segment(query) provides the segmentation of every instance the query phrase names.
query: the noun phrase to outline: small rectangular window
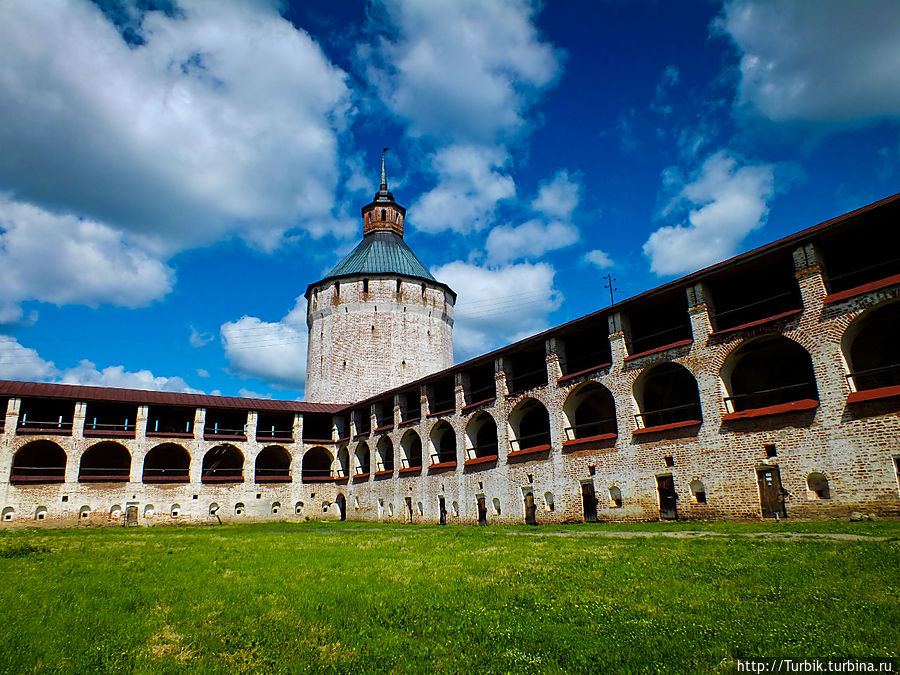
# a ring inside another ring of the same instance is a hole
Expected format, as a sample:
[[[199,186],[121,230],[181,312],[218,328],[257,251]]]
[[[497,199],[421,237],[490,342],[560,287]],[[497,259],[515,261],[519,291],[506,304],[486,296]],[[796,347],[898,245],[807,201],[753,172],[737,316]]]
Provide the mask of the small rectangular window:
[[[764,445],[766,458],[771,458],[777,456],[777,452],[775,444],[768,444]]]
[[[368,293],[369,291],[369,283],[368,279],[363,279],[363,293]]]

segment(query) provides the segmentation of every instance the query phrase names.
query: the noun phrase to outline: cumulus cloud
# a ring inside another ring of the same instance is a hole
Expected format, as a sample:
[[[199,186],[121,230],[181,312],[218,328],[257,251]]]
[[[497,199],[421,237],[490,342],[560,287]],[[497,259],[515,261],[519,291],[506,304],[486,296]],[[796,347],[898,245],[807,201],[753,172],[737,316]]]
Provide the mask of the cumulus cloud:
[[[555,218],[563,220],[569,220],[579,203],[581,187],[580,182],[570,177],[567,171],[563,170],[558,172],[550,181],[543,182],[540,186],[537,195],[531,203],[531,208],[549,218]]]
[[[337,138],[347,121],[349,94],[344,72],[330,64],[312,38],[279,16],[273,2],[208,3],[203,0],[179,0],[177,12],[148,11],[137,16],[133,29],[140,39],[129,45],[96,5],[86,0],[47,2],[14,0],[3,4],[0,23],[0,187],[16,199],[56,213],[72,213],[136,235],[161,256],[236,234],[263,248],[274,248],[287,228],[320,228],[330,221],[339,171]]]
[[[493,268],[480,266],[456,260],[433,270],[435,277],[454,288],[459,294],[455,313],[454,336],[454,349],[457,360],[464,360],[545,329],[549,326],[548,315],[562,304],[563,296],[554,286],[555,269],[547,263],[522,263]]]
[[[531,220],[517,226],[504,225],[496,227],[490,232],[485,245],[488,261],[493,264],[524,258],[536,258],[550,251],[566,247],[578,241],[580,233],[573,224],[556,221],[545,224],[537,220]]]
[[[141,249],[132,237],[95,221],[51,213],[32,205],[11,200],[0,195],[0,286],[3,290],[0,306],[0,323],[18,321],[22,316],[21,301],[39,300],[59,305],[77,303],[95,307],[104,303],[128,307],[144,306],[168,293],[174,282],[173,270]]]
[[[221,340],[232,371],[243,377],[254,377],[276,386],[303,388],[305,384],[308,334],[306,322],[306,300],[304,296],[299,296],[292,310],[278,322],[267,322],[253,316],[244,316],[236,321],[223,323],[220,329]]]
[[[860,3],[832,0],[809,2],[774,0],[730,0],[715,24],[715,29],[729,36],[741,51],[738,104],[754,109],[764,116],[778,122],[794,120],[838,123],[864,119],[900,115],[900,49],[897,44],[900,33],[900,4],[893,0],[870,0]]]
[[[44,380],[55,376],[58,372],[54,364],[41,358],[36,350],[22,346],[13,336],[0,335],[0,379],[19,380]]]
[[[93,362],[85,359],[80,361],[78,366],[62,371],[55,380],[62,383],[122,388],[193,393],[203,393],[202,391],[192,388],[180,377],[172,377],[154,376],[150,370],[126,371],[123,366],[111,366],[98,370]]]
[[[587,252],[584,256],[584,260],[589,263],[594,265],[600,269],[605,269],[614,267],[614,262],[610,255],[602,250],[597,249]]]
[[[375,48],[385,65],[383,69],[370,72],[385,103],[394,114],[408,122],[410,135],[450,138],[457,142],[491,144],[518,131],[524,123],[523,111],[535,94],[554,80],[560,69],[560,58],[552,46],[542,41],[532,21],[534,6],[522,0],[499,0],[492,2],[477,0],[386,0],[387,16],[399,32],[396,40],[384,40]]]
[[[437,185],[411,206],[411,224],[427,232],[451,231],[463,234],[479,231],[491,224],[497,204],[515,195],[515,183],[505,168],[509,160],[508,144],[527,128],[527,110],[540,93],[554,82],[561,69],[561,56],[553,46],[541,40],[533,21],[535,6],[523,0],[498,0],[490,3],[477,0],[386,0],[384,20],[395,29],[394,37],[364,46],[362,55],[370,65],[368,74],[386,107],[405,124],[410,137],[425,139],[431,152],[425,170],[436,175]]]
[[[6,379],[32,381],[46,381],[70,384],[195,393],[203,393],[192,388],[180,377],[167,377],[155,376],[148,370],[126,371],[123,366],[111,366],[98,370],[95,364],[87,360],[81,360],[77,366],[61,370],[52,362],[44,360],[36,350],[24,346],[11,336],[0,335],[0,379]]]
[[[746,164],[726,150],[720,150],[707,158],[689,182],[685,182],[671,169],[664,173],[664,179],[677,188],[677,195],[660,214],[664,220],[686,211],[686,223],[664,226],[653,232],[643,247],[644,254],[649,257],[652,271],[659,275],[681,274],[691,272],[735,254],[741,241],[753,230],[764,225],[769,211],[769,202],[775,193],[774,165],[770,164]]]
[[[468,145],[453,145],[439,150],[433,157],[432,168],[438,175],[438,185],[420,197],[410,210],[415,216],[413,221],[417,229],[432,233],[448,230],[462,234],[467,234],[484,229],[491,221],[498,203],[515,196],[515,184],[513,178],[501,171],[508,158],[505,150],[497,147],[483,147]]]

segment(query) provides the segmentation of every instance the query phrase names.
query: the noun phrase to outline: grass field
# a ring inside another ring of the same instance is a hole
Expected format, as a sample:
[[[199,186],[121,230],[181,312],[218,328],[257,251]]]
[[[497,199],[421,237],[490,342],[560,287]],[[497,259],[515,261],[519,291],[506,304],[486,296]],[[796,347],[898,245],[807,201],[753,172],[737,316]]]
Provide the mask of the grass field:
[[[0,531],[0,672],[132,673],[187,672],[733,672],[735,657],[896,656],[900,638],[900,522],[869,523],[844,522],[569,526],[555,528],[387,526],[359,523],[275,523],[236,526],[122,529]],[[876,535],[883,540],[832,540],[824,537],[780,538],[784,531]],[[698,530],[721,535],[634,537],[628,533]],[[774,537],[748,537],[745,533],[771,531]]]

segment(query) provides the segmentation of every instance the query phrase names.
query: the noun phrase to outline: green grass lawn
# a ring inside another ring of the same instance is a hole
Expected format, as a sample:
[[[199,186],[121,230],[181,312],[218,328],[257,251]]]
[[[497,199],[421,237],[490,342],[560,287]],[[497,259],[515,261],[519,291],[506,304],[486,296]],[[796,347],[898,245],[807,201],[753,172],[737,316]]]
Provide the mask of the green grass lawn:
[[[733,672],[735,657],[896,656],[900,638],[900,522],[657,524],[624,526],[486,527],[381,526],[362,523],[280,523],[233,526],[0,531],[0,672],[27,672],[348,672]],[[549,532],[582,534],[599,531],[706,530],[735,536],[692,538],[615,538],[596,536],[545,536]],[[759,531],[875,534],[885,540],[837,541],[820,538],[785,541],[737,536]]]

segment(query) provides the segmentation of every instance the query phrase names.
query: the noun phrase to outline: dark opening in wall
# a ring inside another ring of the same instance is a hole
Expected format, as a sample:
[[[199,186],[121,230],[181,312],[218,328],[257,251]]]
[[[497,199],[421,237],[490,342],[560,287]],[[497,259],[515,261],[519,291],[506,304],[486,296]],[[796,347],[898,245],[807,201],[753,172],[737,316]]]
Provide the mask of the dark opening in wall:
[[[11,470],[10,483],[18,484],[60,483],[64,481],[67,458],[65,453],[59,445],[50,441],[40,440],[25,444],[14,456]]]
[[[130,477],[131,456],[127,449],[119,443],[111,442],[100,442],[87,449],[81,457],[78,480],[80,482],[128,482]]]
[[[0,431],[3,431],[5,427],[6,416],[8,409],[9,401],[9,397],[0,396]]]
[[[674,467],[675,464],[673,456],[665,456],[664,458],[664,462],[665,466],[669,468]]]
[[[900,301],[873,308],[854,321],[845,333],[842,343],[844,354],[851,372],[849,377],[854,389],[860,391],[896,386],[900,385]]]
[[[498,432],[495,420],[487,411],[481,411],[472,417],[468,423],[466,429],[467,453],[469,459],[475,458],[496,457],[498,453]]]
[[[383,429],[392,427],[394,423],[394,404],[393,397],[378,400],[374,405],[375,409],[376,421],[377,429]]]
[[[826,476],[820,472],[813,472],[808,475],[807,479],[807,483],[809,498],[815,500],[827,500],[831,498],[829,482]]]
[[[173,443],[164,443],[151,449],[144,458],[142,479],[144,483],[189,483],[189,477],[190,455],[184,447]]]
[[[628,355],[634,355],[668,346],[683,341],[692,339],[692,332],[688,310],[686,292],[681,288],[677,288],[660,296],[642,302],[628,308],[626,312],[630,327],[630,341],[628,345]]]
[[[768,336],[746,342],[737,348],[726,360],[723,370],[723,380],[730,395],[724,400],[730,413],[801,401],[818,401],[818,395],[811,357],[802,346],[782,336]]]
[[[590,382],[579,386],[570,393],[565,402],[563,409],[567,424],[565,431],[567,441],[613,435],[617,434],[617,424],[615,402],[612,393],[603,386],[597,383]]]
[[[436,464],[453,463],[457,462],[456,451],[456,435],[450,424],[445,421],[442,421],[434,426],[430,435],[431,445],[431,463]]]
[[[765,444],[764,449],[766,458],[771,458],[777,456],[777,450],[776,445],[772,444]]]
[[[367,279],[363,279],[362,282],[362,290],[363,294],[367,294],[369,291],[369,280]]]
[[[92,401],[87,403],[86,410],[84,432],[85,436],[93,436],[112,435],[134,437],[137,412],[137,405],[108,402],[98,402]]]
[[[723,330],[750,323],[796,310],[802,309],[802,300],[794,272],[794,262],[789,250],[768,256],[762,260],[733,267],[706,281],[714,307],[709,311],[715,330]]]
[[[900,250],[897,225],[900,220],[900,203],[895,202],[881,207],[874,213],[870,212],[858,215],[838,230],[822,236],[816,242],[824,266],[825,280],[829,293],[835,293],[882,280],[900,274]]]
[[[394,468],[393,444],[389,436],[382,436],[379,440],[376,446],[376,471],[383,472],[393,472]]]
[[[548,381],[547,376],[546,351],[542,342],[538,346],[515,353],[506,358],[507,362],[508,387],[510,394],[519,393],[538,387],[546,386]]]
[[[255,464],[255,482],[260,484],[275,483],[284,483],[292,481],[290,470],[291,460],[291,455],[286,449],[280,446],[269,446],[261,450],[257,456]]]
[[[234,446],[226,444],[216,446],[209,450],[204,456],[202,464],[201,483],[231,483],[244,481],[243,472],[244,457],[240,450]]]
[[[178,437],[193,436],[193,429],[196,410],[192,407],[153,405],[149,407],[147,432],[148,436],[173,436]]]
[[[455,411],[455,384],[453,376],[442,378],[428,385],[426,389],[429,405],[429,411],[431,415]]]
[[[368,475],[371,469],[370,458],[370,450],[368,445],[363,442],[358,445],[354,453],[355,457],[356,475]]]
[[[260,411],[258,415],[257,422],[256,438],[260,441],[277,442],[289,442],[293,441],[293,436],[294,414],[290,413],[266,412]]]
[[[649,369],[639,378],[635,385],[635,396],[640,412],[637,416],[642,428],[652,428],[684,422],[698,422],[702,420],[698,385],[692,374],[681,365],[669,362],[660,364]]]
[[[417,420],[421,418],[421,396],[419,387],[407,390],[401,393],[400,398],[400,405],[401,421],[405,422]]]
[[[332,457],[328,450],[322,447],[315,447],[306,451],[303,457],[301,467],[301,478],[303,483],[316,482],[326,482],[330,480],[332,476],[331,471]]]
[[[477,403],[489,401],[494,399],[496,395],[495,368],[493,360],[483,364],[475,366],[465,371],[467,378],[467,385],[465,391],[465,397],[466,405],[472,405]]]
[[[206,411],[204,433],[204,438],[226,438],[238,440],[245,440],[248,415],[246,410],[208,408]]]
[[[338,478],[347,478],[350,474],[350,458],[347,446],[343,446],[338,450],[335,467],[335,473]]]
[[[403,460],[404,468],[422,468],[422,443],[418,434],[413,429],[406,432],[401,440],[401,448],[403,455]]]
[[[355,426],[355,433],[358,435],[369,434],[371,431],[371,421],[370,410],[368,406],[355,409],[352,413]]]
[[[313,413],[307,412],[303,414],[302,438],[304,442],[332,442],[332,426],[333,422],[332,415],[327,413]]]
[[[513,452],[521,451],[541,447],[550,447],[550,427],[549,414],[545,406],[540,402],[534,399],[525,399],[510,412],[509,423],[512,433],[510,444]]]
[[[75,407],[75,401],[60,399],[24,398],[21,401],[18,423],[18,429],[20,433],[38,433],[42,432],[62,434],[66,435],[71,434]]]
[[[611,364],[612,359],[610,342],[608,336],[609,331],[608,322],[605,316],[580,322],[576,328],[559,336],[564,348],[564,356],[560,364],[564,376],[587,371]]]

